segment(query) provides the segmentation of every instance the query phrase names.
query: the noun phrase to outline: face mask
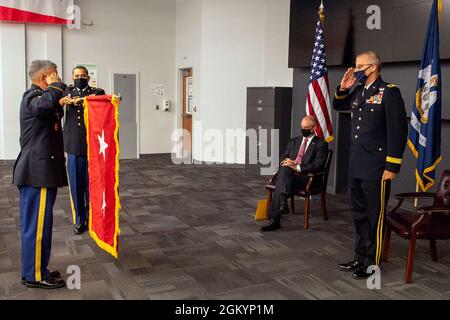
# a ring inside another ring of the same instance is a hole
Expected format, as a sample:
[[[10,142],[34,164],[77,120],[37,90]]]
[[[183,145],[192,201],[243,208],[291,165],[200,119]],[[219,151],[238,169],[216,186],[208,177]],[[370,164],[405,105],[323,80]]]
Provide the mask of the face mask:
[[[368,77],[369,76],[365,75],[365,71],[370,67],[366,68],[366,69],[355,72],[354,71],[354,75],[357,80],[359,84],[364,84],[368,78]]]
[[[306,137],[304,138],[311,136],[313,133],[313,131],[309,129],[301,129],[303,137]]]
[[[75,87],[81,90],[87,87],[88,85],[88,79],[78,78],[79,79],[75,79],[74,82]]]

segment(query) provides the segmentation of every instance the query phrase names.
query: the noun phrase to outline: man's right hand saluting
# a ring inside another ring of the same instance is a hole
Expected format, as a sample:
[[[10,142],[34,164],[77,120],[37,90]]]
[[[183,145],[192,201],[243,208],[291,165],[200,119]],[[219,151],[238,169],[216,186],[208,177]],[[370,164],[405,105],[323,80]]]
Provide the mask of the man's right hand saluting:
[[[344,91],[345,90],[350,90],[355,84],[357,80],[354,74],[353,68],[348,68],[343,77],[340,84],[340,90]]]

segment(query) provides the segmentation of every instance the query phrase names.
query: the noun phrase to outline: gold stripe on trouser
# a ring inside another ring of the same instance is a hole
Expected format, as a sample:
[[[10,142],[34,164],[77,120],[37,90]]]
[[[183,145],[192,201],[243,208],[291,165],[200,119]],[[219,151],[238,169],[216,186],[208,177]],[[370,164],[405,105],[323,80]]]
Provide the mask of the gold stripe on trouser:
[[[38,218],[37,225],[36,237],[35,264],[35,281],[42,281],[41,268],[41,260],[42,244],[43,232],[45,216],[46,206],[47,192],[47,188],[41,188],[39,208]]]
[[[376,241],[377,239],[376,254],[376,265],[379,266],[380,264],[382,250],[383,240],[383,226],[384,222],[385,204],[385,199],[386,181],[382,180],[381,184],[380,203],[380,212],[378,222],[377,232],[377,236]]]
[[[73,200],[72,193],[70,185],[70,177],[67,171],[68,185],[69,193],[71,208],[72,212],[73,224],[76,224],[76,212]]]
[[[76,212],[72,196],[72,194],[69,186],[69,194],[71,206],[73,222],[73,224],[76,224]]]

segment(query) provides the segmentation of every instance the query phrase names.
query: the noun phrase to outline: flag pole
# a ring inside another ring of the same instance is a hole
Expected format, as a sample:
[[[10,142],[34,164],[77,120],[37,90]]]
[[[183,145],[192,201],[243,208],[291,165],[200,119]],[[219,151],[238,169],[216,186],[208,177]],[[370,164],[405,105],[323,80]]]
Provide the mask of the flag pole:
[[[318,13],[321,21],[323,25],[325,17],[325,12],[323,2],[323,0],[321,0],[321,2]]]

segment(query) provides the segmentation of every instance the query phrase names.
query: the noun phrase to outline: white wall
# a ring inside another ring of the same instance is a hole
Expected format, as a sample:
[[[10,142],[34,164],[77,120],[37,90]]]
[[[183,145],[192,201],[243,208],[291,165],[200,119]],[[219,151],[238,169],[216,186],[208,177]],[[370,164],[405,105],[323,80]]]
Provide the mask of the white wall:
[[[26,59],[28,64],[32,61],[38,59],[47,59],[57,64],[59,74],[63,77],[62,44],[62,27],[53,25],[26,25]],[[29,78],[27,83],[30,84]]]
[[[69,81],[71,70],[76,63],[94,63],[98,65],[98,84],[107,91],[111,90],[110,70],[139,71],[141,76],[140,113],[140,153],[167,153],[173,151],[172,131],[181,125],[177,95],[178,86],[177,69],[190,67],[194,68],[194,106],[198,106],[198,112],[193,114],[194,135],[193,148],[194,158],[198,160],[216,160],[237,163],[244,163],[245,147],[242,140],[234,159],[211,159],[202,155],[204,145],[201,134],[203,130],[216,128],[225,135],[225,129],[245,129],[246,105],[246,86],[292,86],[292,71],[287,66],[288,52],[289,0],[135,0],[131,1],[113,0],[77,0],[82,12],[82,21],[93,21],[93,26],[82,26],[82,30],[69,30],[65,27],[0,23],[0,159],[15,159],[19,151],[19,106],[21,97],[27,86],[26,67],[32,59],[51,59],[57,63],[65,81]],[[172,101],[174,108],[169,112],[157,111],[154,107],[164,98],[151,96],[150,87],[154,84],[165,84],[165,98]]]
[[[166,112],[156,109],[157,104],[161,105],[163,99],[175,100],[175,0],[136,0],[132,1],[112,0],[81,0],[76,3],[81,7],[82,21],[92,21],[94,25],[90,27],[82,26],[82,30],[73,30],[63,29],[63,55],[65,80],[69,81],[72,68],[77,63],[93,63],[98,65],[98,86],[104,88],[107,92],[111,92],[110,70],[129,71],[140,71],[140,153],[169,153],[173,147],[170,137],[175,125],[174,119],[175,115],[174,111]],[[155,97],[151,95],[151,88],[152,84],[163,84],[165,88],[165,97]]]
[[[246,129],[246,87],[251,86],[262,86],[264,77],[265,9],[260,0],[230,0],[226,1],[216,0],[207,0],[203,2],[202,21],[202,37],[201,60],[202,64],[201,77],[202,84],[201,91],[201,103],[203,130],[217,129],[226,137],[226,129]],[[230,158],[232,150],[223,149],[222,154],[203,154],[202,161],[210,161],[240,163],[245,163],[245,135],[240,135],[238,141],[239,146],[234,159]],[[203,147],[208,146],[204,142]]]
[[[20,102],[23,94],[26,88],[26,81],[25,32],[25,26],[21,24],[0,23],[0,159],[6,159],[11,160],[16,158],[20,150],[19,139],[20,130],[19,119]]]
[[[181,81],[179,69],[193,68],[193,84],[194,88],[193,101],[193,106],[200,106],[201,74],[201,49],[202,43],[201,39],[202,25],[201,21],[202,13],[202,0],[176,0],[176,43],[175,58],[177,83],[176,84],[177,96],[178,100],[175,105],[175,110],[176,114],[175,123],[175,128],[182,128],[182,106],[181,102],[182,92]],[[193,139],[193,144],[192,149],[194,159],[201,159],[201,139]],[[193,113],[193,130],[194,134],[200,132],[198,122],[201,117],[202,110],[198,107],[198,111]],[[181,157],[181,152],[180,148],[174,148],[174,151]]]
[[[193,149],[194,159],[202,161],[214,161],[232,163],[245,163],[245,136],[239,137],[235,157],[229,157],[232,150],[225,150],[217,155],[203,154],[204,148],[215,144],[220,149],[220,143],[205,143],[202,134],[206,130],[215,129],[225,136],[227,129],[246,129],[246,88],[250,86],[292,86],[292,71],[288,67],[289,19],[290,0],[196,0],[194,6],[190,6],[192,0],[177,0],[176,60],[178,65],[183,65],[183,57],[188,57],[189,65],[196,65],[200,72],[196,72],[194,66],[194,100],[200,111],[194,113],[193,140]]]
[[[289,33],[290,9],[290,0],[265,0],[266,4],[266,13],[265,17],[266,23],[265,54],[265,62],[264,85],[267,86],[279,86],[292,87],[293,83],[293,69],[288,69]]]
[[[27,66],[33,59],[49,59],[57,63],[59,71],[62,71],[62,51],[61,26],[23,25],[25,24],[0,23],[0,125],[0,159],[12,160],[16,158],[20,150],[19,140],[20,130],[19,114],[20,104],[24,91],[29,87],[30,83],[27,74]]]

